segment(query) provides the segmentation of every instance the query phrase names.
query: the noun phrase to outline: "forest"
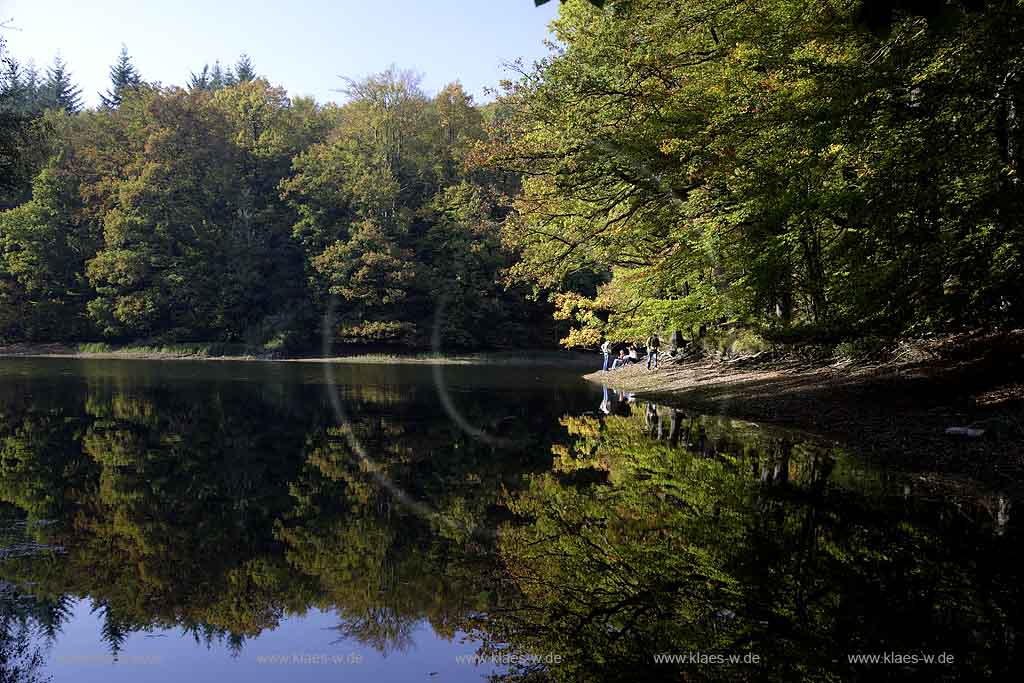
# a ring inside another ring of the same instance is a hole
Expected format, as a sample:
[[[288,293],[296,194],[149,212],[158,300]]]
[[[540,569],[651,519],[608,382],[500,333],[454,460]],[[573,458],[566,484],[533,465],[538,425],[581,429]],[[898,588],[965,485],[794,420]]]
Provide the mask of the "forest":
[[[428,97],[415,74],[394,69],[346,84],[343,107],[291,96],[258,76],[245,55],[234,68],[203,67],[184,88],[145,83],[125,49],[111,71],[112,86],[96,110],[81,109],[79,93],[62,61],[47,70],[45,81],[7,55],[4,88],[6,155],[0,226],[0,335],[11,340],[95,340],[225,341],[288,351],[319,343],[321,322],[330,309],[335,341],[424,345],[437,321],[445,345],[463,348],[550,344],[550,305],[533,301],[526,286],[505,286],[501,272],[513,263],[513,249],[502,244],[499,231],[517,180],[504,172],[466,168],[465,157],[496,108],[477,106],[457,82]]]
[[[604,338],[624,340],[677,330],[686,338],[728,328],[771,343],[888,338],[1020,325],[1024,317],[1024,233],[1021,184],[1024,4],[1021,0],[748,0],[567,0],[561,3],[548,56],[532,64],[513,64],[490,102],[478,103],[456,81],[434,94],[425,91],[416,73],[395,68],[344,83],[341,105],[294,96],[260,76],[244,54],[231,68],[204,66],[179,86],[148,82],[123,48],[99,107],[85,108],[70,65],[58,59],[42,73],[0,47],[0,339],[7,341],[221,341],[288,351],[330,342],[427,346],[433,335],[449,348],[594,347]]]

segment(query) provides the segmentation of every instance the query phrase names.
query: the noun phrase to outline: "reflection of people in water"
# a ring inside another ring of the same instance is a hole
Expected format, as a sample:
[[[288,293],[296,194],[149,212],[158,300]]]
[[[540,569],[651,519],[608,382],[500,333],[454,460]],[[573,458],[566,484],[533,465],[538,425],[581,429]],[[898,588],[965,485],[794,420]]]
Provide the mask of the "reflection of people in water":
[[[672,409],[670,419],[670,425],[668,437],[668,441],[672,447],[676,447],[679,443],[681,422],[685,415],[680,409]]]
[[[603,393],[599,411],[605,415],[617,415],[628,417],[632,414],[632,408],[631,404],[634,400],[633,395],[629,393],[618,390],[611,390],[605,385],[603,385]]]
[[[618,400],[614,410],[615,414],[627,417],[632,414],[632,409],[626,393],[622,391],[618,391]]]
[[[657,438],[656,434],[659,431],[660,421],[657,411],[656,405],[652,403],[647,403],[645,415],[646,422],[649,429],[649,433],[652,438]]]
[[[777,448],[768,454],[768,461],[762,465],[761,478],[762,483],[776,485],[786,485],[789,480],[790,459],[792,455],[793,445],[788,439],[784,438],[778,444]]]

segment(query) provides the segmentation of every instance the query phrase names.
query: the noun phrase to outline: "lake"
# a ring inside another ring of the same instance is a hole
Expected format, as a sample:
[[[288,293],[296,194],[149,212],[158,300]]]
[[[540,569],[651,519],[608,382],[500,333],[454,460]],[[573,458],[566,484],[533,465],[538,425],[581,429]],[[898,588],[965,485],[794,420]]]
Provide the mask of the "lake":
[[[576,369],[507,366],[343,365],[256,362],[0,359],[0,666],[4,681],[391,681],[477,681],[496,674],[515,680],[888,680],[972,680],[1014,673],[1022,618],[1021,538],[1012,495],[971,482],[885,469],[811,436],[657,405],[587,383]]]

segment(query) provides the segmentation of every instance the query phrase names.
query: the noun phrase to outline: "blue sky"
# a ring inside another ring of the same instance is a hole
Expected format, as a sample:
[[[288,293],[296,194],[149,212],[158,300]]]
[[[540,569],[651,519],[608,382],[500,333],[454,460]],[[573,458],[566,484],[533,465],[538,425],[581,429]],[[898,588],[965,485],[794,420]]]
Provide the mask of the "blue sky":
[[[557,14],[557,0],[537,9],[532,0],[204,0],[0,0],[0,21],[11,20],[16,30],[4,31],[10,52],[22,61],[33,59],[42,72],[58,52],[68,62],[89,106],[98,104],[97,92],[108,87],[108,70],[124,42],[145,80],[184,85],[190,73],[219,58],[222,64],[233,64],[241,52],[250,54],[258,72],[296,95],[313,95],[320,101],[341,100],[339,76],[358,77],[385,69],[392,64],[424,74],[424,87],[432,92],[457,79],[482,102],[482,90],[506,76],[500,64],[520,57],[529,62],[546,54],[547,23]]]

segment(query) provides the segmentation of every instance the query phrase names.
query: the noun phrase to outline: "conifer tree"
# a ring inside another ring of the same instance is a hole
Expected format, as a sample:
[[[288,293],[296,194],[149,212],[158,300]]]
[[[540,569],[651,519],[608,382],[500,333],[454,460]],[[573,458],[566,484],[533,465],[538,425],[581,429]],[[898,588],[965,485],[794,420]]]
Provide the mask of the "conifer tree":
[[[141,84],[141,77],[132,63],[126,48],[123,44],[117,62],[110,68],[110,75],[112,86],[107,92],[100,95],[103,106],[111,109],[119,107],[126,91],[138,89]]]
[[[209,89],[214,90],[222,88],[230,84],[230,81],[233,77],[230,68],[226,71],[222,68],[218,59],[211,68],[209,79]]]
[[[47,107],[60,108],[71,114],[78,113],[82,109],[81,94],[81,89],[74,84],[71,79],[71,74],[67,67],[67,63],[58,55],[52,66],[47,69],[47,79],[43,89]]]
[[[234,83],[241,83],[255,80],[257,77],[251,58],[243,52],[236,63],[234,71]]]
[[[208,64],[204,64],[202,70],[197,74],[194,72],[191,73],[188,85],[189,90],[212,90],[211,86],[210,69]]]
[[[21,67],[18,61],[10,56],[2,60],[0,75],[0,110],[11,112],[23,111],[22,107],[25,100],[25,86]]]
[[[43,99],[43,91],[44,83],[33,60],[29,60],[22,72],[23,100],[23,112],[35,114],[40,112],[44,108]]]

